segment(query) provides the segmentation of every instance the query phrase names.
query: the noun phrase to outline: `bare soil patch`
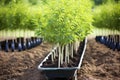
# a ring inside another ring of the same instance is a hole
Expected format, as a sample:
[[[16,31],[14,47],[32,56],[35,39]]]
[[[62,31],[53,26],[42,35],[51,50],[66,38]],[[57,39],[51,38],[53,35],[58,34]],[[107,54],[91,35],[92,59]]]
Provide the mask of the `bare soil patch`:
[[[20,52],[12,52],[14,53],[8,52],[8,53],[0,51],[0,80],[45,80],[45,78],[44,74],[40,72],[37,68],[40,63],[49,52],[51,49],[51,45],[47,43],[46,43],[41,44],[41,45],[29,50]],[[120,80],[120,52],[116,51],[113,51],[108,48],[104,45],[96,42],[95,39],[89,39],[87,44],[87,48],[84,57],[83,62],[81,68],[78,72],[78,80]]]

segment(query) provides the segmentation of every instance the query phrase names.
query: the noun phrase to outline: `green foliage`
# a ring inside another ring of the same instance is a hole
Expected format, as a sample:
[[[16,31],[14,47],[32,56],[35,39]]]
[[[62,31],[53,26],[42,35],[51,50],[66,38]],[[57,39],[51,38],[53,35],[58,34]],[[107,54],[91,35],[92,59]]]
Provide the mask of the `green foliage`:
[[[32,5],[36,5],[38,2],[38,0],[28,0]]]
[[[43,3],[47,3],[47,0],[0,0],[0,5],[4,6],[14,4],[23,3],[33,5],[38,5],[42,2]]]
[[[114,30],[112,29],[117,30],[119,30],[120,32],[120,3],[108,3],[106,4],[105,4],[96,8],[94,11],[94,21],[93,25],[96,27],[101,28],[106,28]]]
[[[105,4],[109,2],[113,3],[114,2],[118,3],[120,1],[118,0],[90,0],[93,1],[95,5],[100,5]]]
[[[92,25],[91,24],[92,20],[91,9],[91,5],[92,7],[90,0],[68,0],[70,1],[66,0],[48,0],[47,4],[44,5],[42,9],[44,10],[42,12],[43,14],[41,18],[41,24],[38,30],[37,29],[37,34],[39,34],[44,37],[44,39],[52,43],[60,43],[62,45],[69,43],[70,43],[77,40],[81,40],[91,32]]]
[[[94,0],[95,4],[98,5],[102,4],[103,0]]]
[[[26,0],[0,0],[0,5],[4,6],[14,4],[20,3]]]
[[[0,30],[7,29],[13,30],[18,29],[24,29],[35,30],[37,26],[38,28],[39,24],[39,20],[41,15],[40,9],[35,7],[31,7],[27,4],[21,3],[16,3],[18,4],[13,4],[5,6],[1,6],[0,11]]]

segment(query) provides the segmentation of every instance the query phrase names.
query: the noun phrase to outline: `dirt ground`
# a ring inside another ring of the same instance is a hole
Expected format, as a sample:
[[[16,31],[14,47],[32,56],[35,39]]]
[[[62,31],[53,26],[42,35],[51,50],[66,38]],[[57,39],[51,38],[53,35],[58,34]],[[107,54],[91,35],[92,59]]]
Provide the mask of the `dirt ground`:
[[[46,43],[42,44],[41,45],[26,51],[18,52],[12,52],[14,53],[8,52],[9,53],[4,52],[0,52],[0,80],[43,80],[45,79],[41,77],[45,77],[40,74],[40,71],[38,71],[37,67],[39,64],[49,52],[51,49],[51,45],[50,45]]]
[[[30,50],[20,52],[16,52],[12,53],[11,52],[7,53],[0,51],[0,80],[45,80],[45,77],[37,68],[40,63],[49,52],[51,49],[51,45],[44,43],[37,47]],[[87,48],[85,53],[82,65],[80,70],[78,70],[78,80],[120,80],[120,51],[113,51],[108,48],[105,46],[99,43],[98,43],[93,39],[89,39],[87,44]]]
[[[106,47],[105,45],[98,43],[93,39],[92,39],[88,41],[86,53],[85,53],[83,61],[81,68],[78,72],[78,80],[120,80],[120,50],[119,53],[116,49],[116,51],[113,51]]]

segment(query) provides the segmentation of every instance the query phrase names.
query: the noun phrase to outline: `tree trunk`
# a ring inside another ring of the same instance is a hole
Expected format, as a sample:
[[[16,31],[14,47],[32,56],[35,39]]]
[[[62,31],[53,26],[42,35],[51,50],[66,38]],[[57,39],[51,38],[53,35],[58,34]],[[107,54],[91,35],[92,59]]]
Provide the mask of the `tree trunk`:
[[[73,59],[73,43],[71,43],[71,56]]]
[[[53,58],[54,54],[55,53],[51,52],[52,54],[51,53],[51,58],[52,64],[54,61],[54,56]]]
[[[69,53],[68,48],[68,44],[66,44],[65,47],[65,63],[67,63],[68,65],[69,61]]]
[[[76,54],[79,46],[78,47],[79,43],[77,40],[75,43],[74,41],[74,47],[73,47],[75,51],[75,55]]]
[[[62,44],[61,49],[61,64],[63,64],[64,54],[64,46]]]
[[[61,58],[61,48],[62,47],[58,46],[58,52],[59,50],[58,55],[58,68],[60,68]]]
[[[56,51],[55,53],[56,49],[55,49],[53,53],[53,59],[55,59],[56,55],[55,57]]]

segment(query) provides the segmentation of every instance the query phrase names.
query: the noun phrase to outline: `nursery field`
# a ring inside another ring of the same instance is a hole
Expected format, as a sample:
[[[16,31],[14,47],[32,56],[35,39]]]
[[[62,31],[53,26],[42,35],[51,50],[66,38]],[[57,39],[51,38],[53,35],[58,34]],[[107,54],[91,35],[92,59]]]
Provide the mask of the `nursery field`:
[[[0,3],[0,80],[48,80],[44,74],[45,73],[50,80],[108,80],[120,80],[120,0],[1,0]],[[77,73],[76,74],[76,69],[80,68]],[[86,40],[88,35],[88,41]],[[43,72],[39,71],[43,69]]]
[[[6,53],[4,52],[0,52],[0,80],[46,80],[44,74],[40,72],[37,68],[40,63],[43,59],[48,53],[51,49],[51,45],[47,43],[42,43],[41,45],[26,51],[19,52],[15,52],[11,53],[10,52]],[[102,44],[96,42],[94,38],[88,40],[87,47],[82,64],[81,68],[78,72],[78,80],[120,80],[120,52],[116,51],[113,51],[108,48]]]

